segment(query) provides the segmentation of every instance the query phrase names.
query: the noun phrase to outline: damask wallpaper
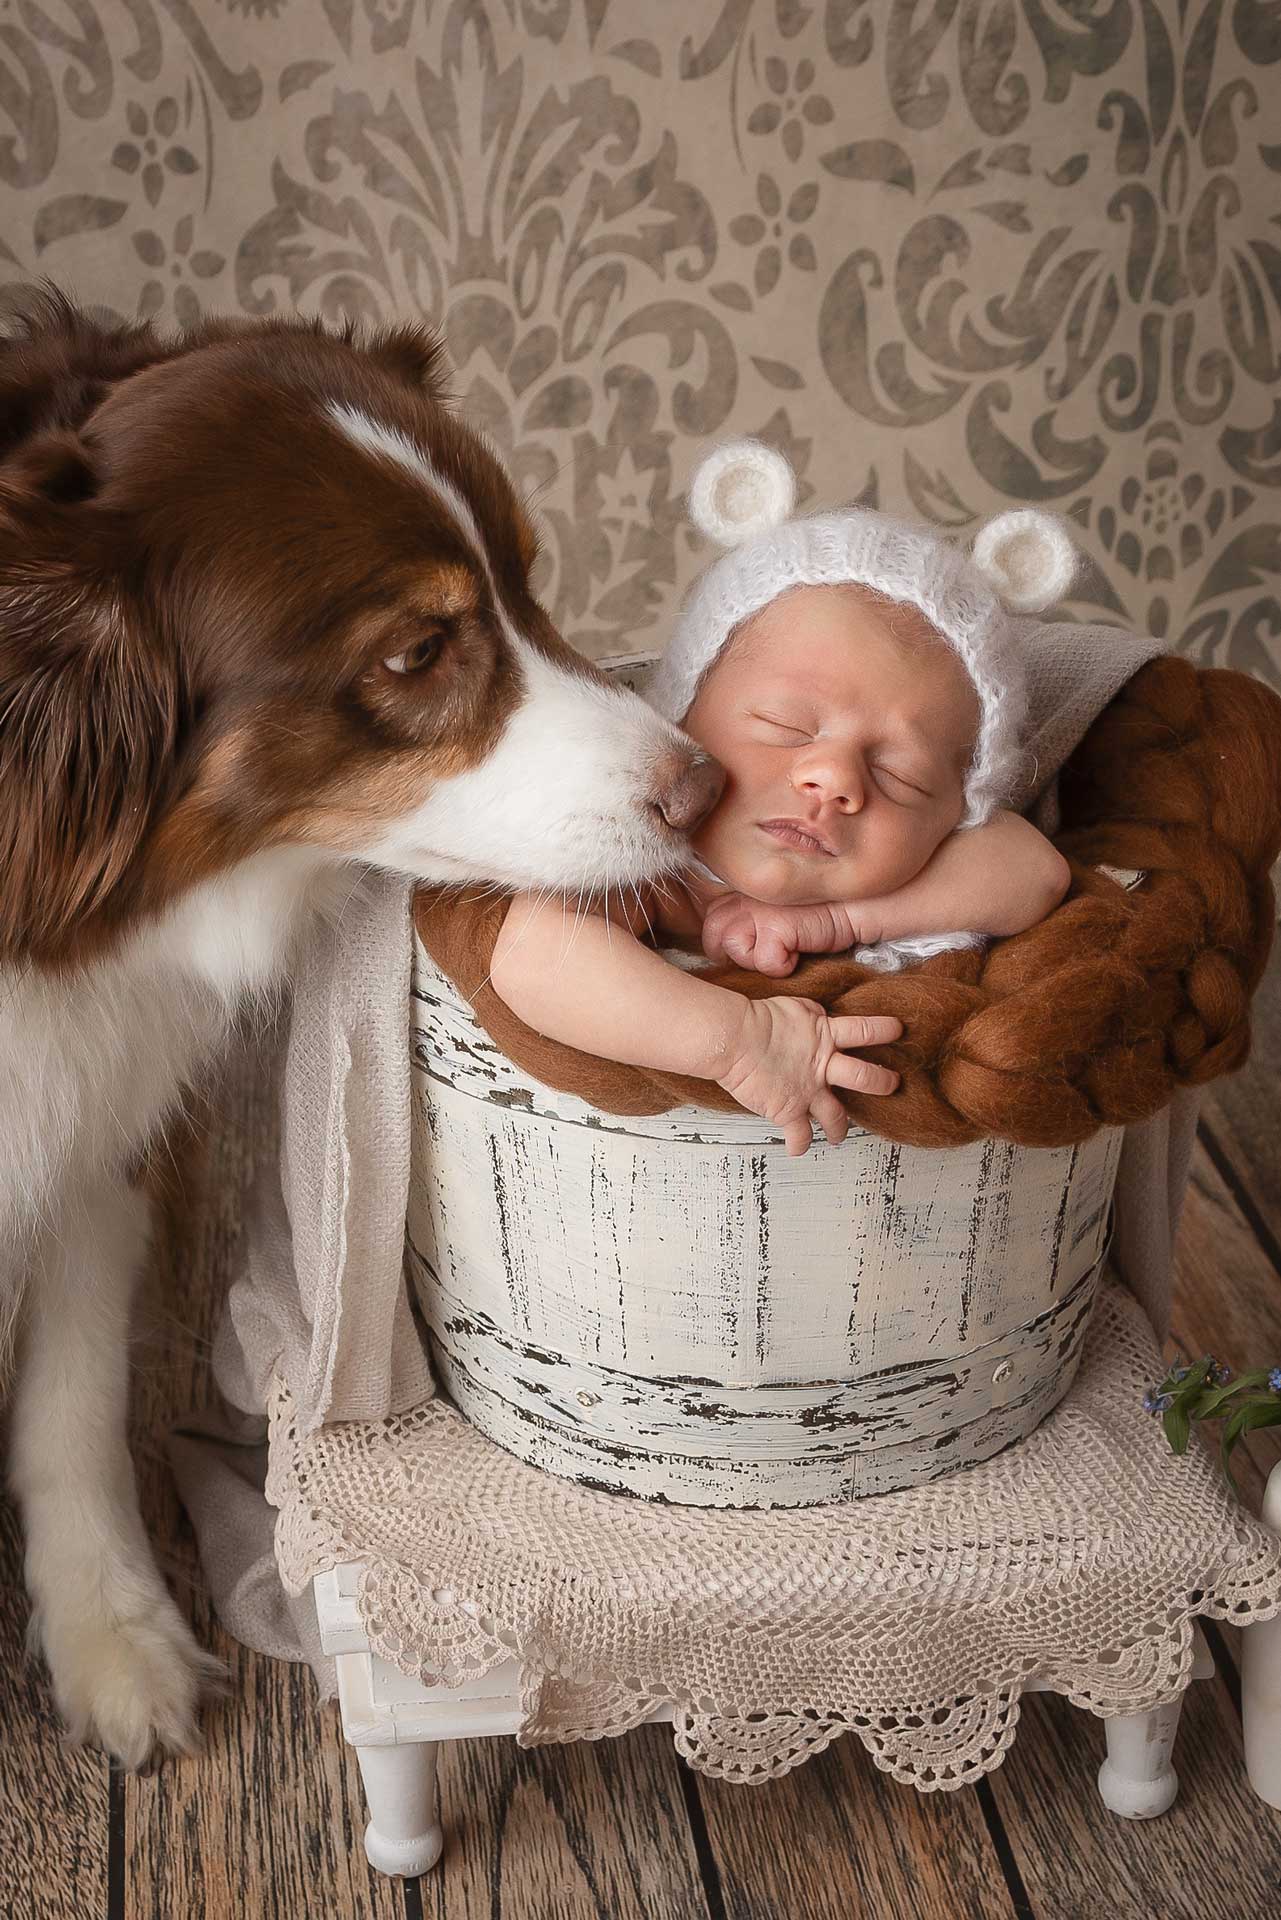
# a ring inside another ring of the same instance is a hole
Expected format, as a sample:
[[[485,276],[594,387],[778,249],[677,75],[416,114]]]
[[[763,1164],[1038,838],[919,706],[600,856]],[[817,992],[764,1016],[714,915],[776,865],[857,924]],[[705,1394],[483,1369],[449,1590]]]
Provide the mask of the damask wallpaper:
[[[1040,501],[1072,517],[1090,559],[1077,610],[1153,629],[1193,655],[1281,679],[1281,124],[1269,105],[1281,80],[1280,0],[457,0],[4,0],[0,12],[0,281],[49,276],[87,301],[181,325],[205,308],[263,314],[295,307],[336,317],[430,316],[446,330],[461,404],[489,427],[543,516],[542,593],[567,634],[590,653],[661,644],[680,591],[701,562],[679,499],[703,445],[728,431],[757,433],[788,451],[811,504],[857,499],[922,515],[959,533],[1008,504]]]

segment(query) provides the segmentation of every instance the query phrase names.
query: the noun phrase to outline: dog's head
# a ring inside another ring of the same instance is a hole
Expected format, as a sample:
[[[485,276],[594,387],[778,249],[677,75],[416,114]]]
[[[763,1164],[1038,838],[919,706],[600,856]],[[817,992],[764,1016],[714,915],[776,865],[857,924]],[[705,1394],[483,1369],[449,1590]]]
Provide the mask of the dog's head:
[[[60,966],[84,959],[189,888],[272,846],[293,845],[391,866],[433,881],[491,880],[519,887],[589,888],[652,879],[682,858],[684,833],[716,799],[720,770],[634,696],[610,685],[562,642],[528,588],[537,538],[498,458],[447,406],[435,337],[413,325],[362,338],[302,320],[208,321],[180,340],[163,341],[148,327],[105,327],[51,291],[36,298],[0,348],[0,957]]]

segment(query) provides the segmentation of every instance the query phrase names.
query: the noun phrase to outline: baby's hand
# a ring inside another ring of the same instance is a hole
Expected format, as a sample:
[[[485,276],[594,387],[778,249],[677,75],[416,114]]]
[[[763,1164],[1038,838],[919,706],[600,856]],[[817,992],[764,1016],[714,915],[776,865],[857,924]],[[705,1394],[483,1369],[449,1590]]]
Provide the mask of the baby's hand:
[[[784,977],[794,970],[800,952],[834,952],[852,943],[844,909],[835,905],[789,906],[768,905],[738,893],[726,893],[711,902],[701,924],[704,955],[713,960],[728,959],[745,968],[773,977]]]
[[[874,1095],[892,1093],[900,1077],[890,1070],[854,1057],[842,1049],[888,1043],[902,1034],[901,1021],[891,1017],[829,1016],[818,1003],[804,998],[773,997],[747,1002],[731,1066],[718,1082],[743,1106],[782,1127],[789,1155],[804,1155],[812,1139],[811,1120],[819,1125],[833,1144],[840,1144],[849,1129],[848,1114],[832,1089],[835,1085]]]

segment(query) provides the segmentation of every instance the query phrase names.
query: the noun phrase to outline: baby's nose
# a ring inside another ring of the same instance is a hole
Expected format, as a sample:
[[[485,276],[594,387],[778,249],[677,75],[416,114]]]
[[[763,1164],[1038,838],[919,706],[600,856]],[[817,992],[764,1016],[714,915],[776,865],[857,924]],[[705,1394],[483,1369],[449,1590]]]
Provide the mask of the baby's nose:
[[[856,811],[862,806],[863,790],[861,779],[853,766],[833,766],[819,767],[809,766],[795,783],[798,790],[818,799],[821,804],[830,804],[844,812]]]

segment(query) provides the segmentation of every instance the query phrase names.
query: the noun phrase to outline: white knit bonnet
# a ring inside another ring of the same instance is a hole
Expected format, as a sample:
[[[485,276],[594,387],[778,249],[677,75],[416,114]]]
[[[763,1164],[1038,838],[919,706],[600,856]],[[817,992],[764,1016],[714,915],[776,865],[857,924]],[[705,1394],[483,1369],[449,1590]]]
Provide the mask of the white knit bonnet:
[[[690,517],[701,532],[728,550],[698,577],[681,608],[671,640],[645,691],[650,704],[678,725],[689,711],[704,675],[738,625],[794,586],[858,583],[918,608],[960,657],[979,695],[981,718],[965,788],[964,826],[979,825],[1007,801],[1015,785],[1026,710],[1024,666],[1008,614],[1043,611],[1065,596],[1075,573],[1076,555],[1065,526],[1053,516],[1029,508],[1002,513],[981,528],[968,555],[928,526],[901,521],[869,509],[851,508],[793,518],[795,479],[783,455],[755,440],[743,439],[721,445],[708,454],[695,472],[689,494]]]

